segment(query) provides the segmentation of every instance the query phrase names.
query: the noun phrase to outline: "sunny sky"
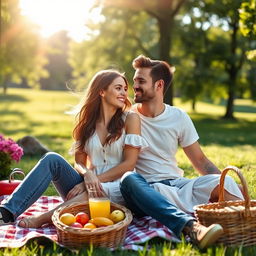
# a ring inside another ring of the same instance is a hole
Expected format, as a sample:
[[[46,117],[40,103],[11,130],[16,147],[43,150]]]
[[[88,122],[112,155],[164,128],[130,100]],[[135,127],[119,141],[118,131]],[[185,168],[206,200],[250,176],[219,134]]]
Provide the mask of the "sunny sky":
[[[33,22],[39,25],[42,36],[47,37],[52,35],[58,31],[63,30],[68,31],[69,36],[78,41],[85,39],[87,34],[88,30],[85,24],[89,20],[93,20],[94,24],[98,22],[102,19],[99,8],[91,10],[91,8],[94,4],[94,0],[20,0],[20,6],[22,14],[26,16]]]

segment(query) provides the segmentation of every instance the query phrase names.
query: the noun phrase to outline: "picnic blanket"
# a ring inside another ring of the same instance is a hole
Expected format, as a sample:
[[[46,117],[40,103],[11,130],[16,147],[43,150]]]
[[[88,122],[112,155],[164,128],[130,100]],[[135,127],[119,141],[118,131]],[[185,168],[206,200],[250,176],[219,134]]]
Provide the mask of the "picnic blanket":
[[[168,228],[149,216],[146,216],[142,218],[134,218],[131,224],[129,225],[126,236],[125,241],[121,249],[128,250],[139,250],[143,249],[142,244],[154,238],[159,237],[169,241],[179,242],[180,241]],[[15,248],[20,247],[26,244],[30,239],[34,238],[45,237],[62,246],[62,245],[58,243],[56,228],[52,223],[41,228],[21,228],[16,225],[9,225],[0,227],[0,247],[4,247]],[[59,205],[62,201],[61,197],[53,196],[42,196],[25,212],[22,215],[18,217],[17,221],[22,218],[26,216],[36,215],[54,208]],[[0,196],[0,202],[6,197],[4,196]]]

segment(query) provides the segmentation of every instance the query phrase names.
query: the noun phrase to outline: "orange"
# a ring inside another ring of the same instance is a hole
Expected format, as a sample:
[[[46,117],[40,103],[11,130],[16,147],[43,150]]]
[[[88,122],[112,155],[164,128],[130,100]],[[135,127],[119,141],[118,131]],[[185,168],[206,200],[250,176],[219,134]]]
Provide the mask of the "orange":
[[[92,223],[86,223],[84,226],[84,228],[89,229],[94,229],[97,227]]]
[[[61,222],[69,226],[73,224],[74,222],[75,224],[76,219],[74,215],[70,213],[65,213],[61,215],[60,220]]]

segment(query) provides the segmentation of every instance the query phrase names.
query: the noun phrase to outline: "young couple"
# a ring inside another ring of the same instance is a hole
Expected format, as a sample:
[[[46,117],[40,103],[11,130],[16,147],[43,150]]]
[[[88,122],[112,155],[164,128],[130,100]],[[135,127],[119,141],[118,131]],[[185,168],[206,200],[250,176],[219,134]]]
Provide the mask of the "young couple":
[[[135,104],[130,111],[131,104],[128,99],[128,84],[126,78],[119,72],[112,70],[104,70],[97,73],[91,81],[84,98],[81,102],[73,135],[75,142],[74,147],[75,163],[74,168],[57,153],[48,153],[44,155],[19,186],[2,204],[0,208],[0,225],[10,224],[42,195],[52,180],[58,192],[65,201],[61,206],[74,202],[81,202],[88,199],[87,191],[92,188],[100,192],[104,191],[112,201],[121,204],[125,204],[138,216],[150,215],[172,230],[178,237],[182,234],[187,235],[201,248],[207,247],[216,241],[223,232],[222,227],[218,224],[214,224],[209,227],[201,226],[191,215],[194,205],[217,200],[220,171],[203,153],[198,142],[198,135],[192,122],[186,113],[179,109],[163,103],[164,94],[170,85],[173,76],[171,67],[164,61],[152,60],[143,56],[139,56],[132,62],[135,70],[133,87]],[[194,167],[203,176],[193,179],[183,178],[183,171],[177,166],[175,155],[180,144]],[[52,211],[40,215],[21,219],[18,225],[22,227],[39,227],[51,221]],[[228,200],[244,199],[242,193],[231,177],[225,183],[225,193]]]

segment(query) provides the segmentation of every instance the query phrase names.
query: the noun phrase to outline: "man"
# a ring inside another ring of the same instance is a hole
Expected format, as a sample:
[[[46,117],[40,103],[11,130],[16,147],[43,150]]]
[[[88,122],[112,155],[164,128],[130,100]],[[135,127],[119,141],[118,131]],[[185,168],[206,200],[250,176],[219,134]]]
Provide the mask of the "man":
[[[171,68],[166,62],[160,61],[152,60],[143,56],[139,56],[132,62],[135,69],[134,82],[134,99],[137,104],[134,105],[133,110],[138,113],[141,119],[142,136],[147,140],[150,147],[140,153],[136,166],[136,172],[129,172],[124,175],[121,180],[121,192],[128,206],[136,215],[140,216],[149,215],[156,219],[169,228],[178,236],[182,233],[189,236],[200,248],[204,248],[214,243],[224,231],[219,224],[214,224],[207,228],[197,223],[191,215],[184,212],[192,212],[193,206],[199,203],[207,203],[209,200],[214,201],[218,198],[218,184],[220,171],[203,153],[198,142],[198,135],[191,120],[185,112],[177,108],[164,104],[163,100],[164,94],[170,85],[172,78],[172,73]],[[199,172],[202,176],[192,180],[183,178],[183,172],[177,165],[175,156],[179,144],[193,165]],[[243,198],[241,193],[238,187],[229,176],[227,187],[225,184],[226,195],[229,200],[233,200]],[[176,192],[176,201],[181,201],[179,204],[173,201]]]

